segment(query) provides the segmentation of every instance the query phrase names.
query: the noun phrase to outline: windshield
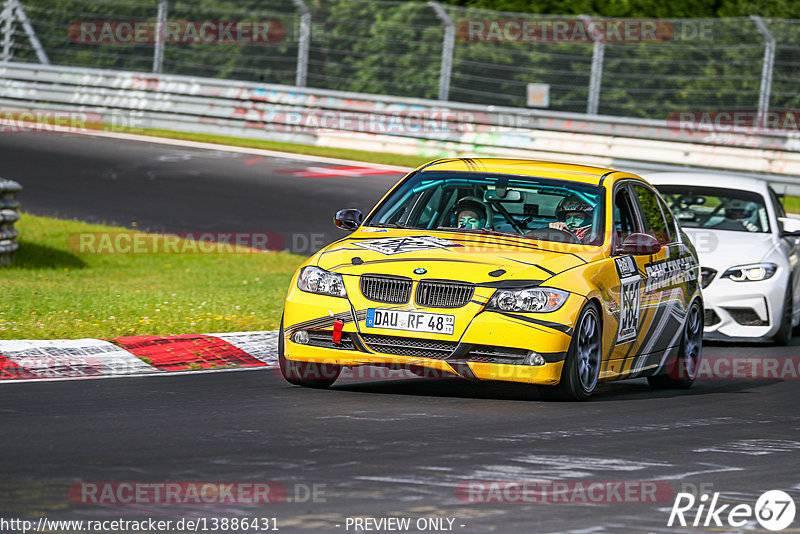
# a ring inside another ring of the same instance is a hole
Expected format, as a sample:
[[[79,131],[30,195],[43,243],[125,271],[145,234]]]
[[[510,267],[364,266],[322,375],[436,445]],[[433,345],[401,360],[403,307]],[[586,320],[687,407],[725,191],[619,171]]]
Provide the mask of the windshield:
[[[756,232],[765,233],[770,231],[767,213],[763,197],[757,193],[737,190],[693,186],[659,185],[657,188],[682,226],[689,228],[702,228],[746,232]]]
[[[603,242],[603,195],[600,187],[559,180],[522,176],[452,172],[423,172],[411,176],[383,202],[366,222],[365,226],[380,226],[481,233],[499,233],[524,236],[532,239],[598,245]]]

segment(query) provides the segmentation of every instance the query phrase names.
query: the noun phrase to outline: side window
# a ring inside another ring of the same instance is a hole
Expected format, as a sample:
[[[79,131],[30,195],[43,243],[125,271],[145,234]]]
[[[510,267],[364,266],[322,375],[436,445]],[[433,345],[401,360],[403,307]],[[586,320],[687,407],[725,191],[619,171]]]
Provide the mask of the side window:
[[[680,242],[678,229],[673,215],[670,210],[667,206],[663,198],[659,198],[659,203],[661,207],[663,214],[667,224],[667,230],[669,237],[671,243],[677,243],[679,240]]]
[[[638,199],[642,212],[642,218],[646,227],[645,233],[649,234],[656,238],[660,244],[666,245],[670,243],[670,235],[667,229],[667,224],[662,213],[656,194],[646,187],[639,185],[634,185],[633,188]]]
[[[629,235],[638,231],[634,211],[629,192],[626,188],[622,187],[615,193],[614,206],[614,220],[615,238],[617,244],[622,244]]]
[[[785,210],[781,202],[780,198],[777,194],[772,187],[769,187],[769,193],[772,201],[774,205],[775,212],[777,217],[785,217],[786,215]]]

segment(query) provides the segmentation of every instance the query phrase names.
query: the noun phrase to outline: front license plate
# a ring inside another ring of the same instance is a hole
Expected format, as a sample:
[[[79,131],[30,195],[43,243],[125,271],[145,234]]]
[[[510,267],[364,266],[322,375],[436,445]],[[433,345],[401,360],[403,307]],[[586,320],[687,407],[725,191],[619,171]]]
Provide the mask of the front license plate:
[[[454,331],[455,316],[449,315],[410,311],[379,309],[371,308],[367,310],[366,326],[371,327],[401,330],[452,335]]]

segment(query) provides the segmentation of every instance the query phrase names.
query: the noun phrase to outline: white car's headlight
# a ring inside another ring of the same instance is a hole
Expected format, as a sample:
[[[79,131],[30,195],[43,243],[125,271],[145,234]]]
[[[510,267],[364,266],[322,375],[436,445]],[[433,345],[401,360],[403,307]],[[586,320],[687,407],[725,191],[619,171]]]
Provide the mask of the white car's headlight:
[[[487,308],[500,311],[531,312],[551,312],[560,308],[567,299],[568,293],[564,291],[550,288],[536,288],[534,289],[510,290],[497,290],[487,304]]]
[[[725,271],[720,278],[728,278],[736,282],[757,281],[765,280],[771,278],[775,273],[777,269],[777,265],[772,263],[761,263],[732,267]]]
[[[340,274],[332,273],[314,266],[307,266],[302,269],[297,282],[298,288],[304,291],[312,293],[341,297],[347,296],[342,277]]]

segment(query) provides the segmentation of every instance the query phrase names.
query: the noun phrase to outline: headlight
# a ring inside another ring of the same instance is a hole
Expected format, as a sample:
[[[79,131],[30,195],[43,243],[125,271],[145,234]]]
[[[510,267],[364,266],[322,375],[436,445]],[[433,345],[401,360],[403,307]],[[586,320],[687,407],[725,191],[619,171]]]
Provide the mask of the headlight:
[[[341,275],[334,273],[312,266],[307,266],[302,269],[298,278],[297,284],[299,289],[312,293],[341,297],[347,296]]]
[[[777,265],[770,263],[755,264],[733,267],[724,272],[721,278],[728,278],[736,282],[755,281],[759,281],[771,278],[775,273],[777,269]]]
[[[534,289],[512,290],[497,290],[487,304],[487,308],[502,311],[529,312],[551,312],[556,310],[562,306],[567,299],[568,293],[560,290],[548,288],[538,288]]]

